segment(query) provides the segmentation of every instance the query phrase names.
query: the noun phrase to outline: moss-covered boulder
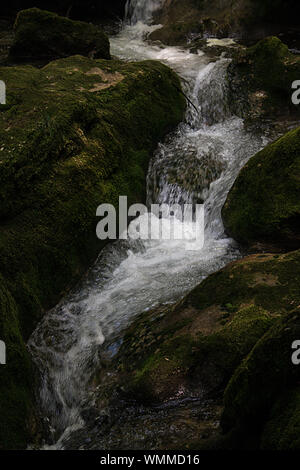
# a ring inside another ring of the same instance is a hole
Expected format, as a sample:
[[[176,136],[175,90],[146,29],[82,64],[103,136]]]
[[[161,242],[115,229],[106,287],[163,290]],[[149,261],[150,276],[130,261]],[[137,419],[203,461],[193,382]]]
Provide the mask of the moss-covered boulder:
[[[254,429],[260,434],[265,422],[268,422],[263,433],[263,447],[277,449],[299,449],[299,412],[299,393],[294,387],[298,387],[300,376],[300,367],[292,363],[292,344],[300,338],[300,309],[298,308],[277,321],[273,327],[263,336],[246,359],[242,363],[231,379],[225,392],[224,404],[225,406],[222,418],[222,425],[225,432],[239,426]]]
[[[239,58],[244,60],[243,61],[245,67],[249,66],[247,73],[251,75],[252,86],[259,89],[264,89],[268,91],[282,93],[286,95],[290,95],[291,83],[296,80],[300,69],[300,59],[296,56],[289,52],[288,46],[282,42],[279,38],[275,37],[268,37],[260,41],[255,45],[246,50],[243,56]]]
[[[296,387],[282,394],[273,407],[266,425],[264,427],[261,440],[261,448],[265,450],[300,450],[300,393],[299,386]]]
[[[284,249],[299,248],[300,242],[300,128],[297,128],[266,147],[251,159],[240,173],[229,194],[222,213],[226,229],[235,239],[248,246],[259,243]]]
[[[247,49],[241,49],[231,64],[228,69],[228,81],[231,94],[232,108],[235,113],[242,116],[246,121],[246,125],[255,125],[258,121],[260,127],[265,122],[269,124],[270,120],[278,120],[282,121],[299,119],[300,115],[299,107],[292,103],[292,83],[300,77],[300,57],[291,53],[286,45],[278,37],[269,37],[262,40],[255,45]]]
[[[129,392],[143,401],[161,401],[172,398],[185,389],[187,394],[201,390],[201,393],[210,394],[223,390],[238,365],[278,317],[291,309],[300,299],[300,295],[297,288],[300,278],[300,251],[287,255],[256,255],[232,264],[218,273],[211,275],[180,302],[174,306],[145,314],[133,324],[127,332],[121,349],[122,369],[125,374],[124,386]]]
[[[141,390],[140,396],[142,400],[162,400],[175,394],[178,387],[188,380],[191,385],[201,382],[209,390],[220,390],[239,362],[251,349],[279,312],[284,312],[289,305],[289,300],[283,298],[286,287],[287,280],[294,277],[295,273],[288,273],[286,263],[270,255],[253,256],[233,264],[211,276],[173,307],[167,307],[143,314],[127,331],[120,353],[122,360],[122,369],[130,372],[135,391]],[[290,295],[294,297],[292,281]],[[299,272],[297,264],[294,271]],[[294,263],[289,261],[290,268]]]
[[[182,119],[186,103],[180,92],[180,83],[175,74],[162,64],[153,61],[130,64],[117,61],[93,60],[79,56],[54,61],[39,70],[31,66],[1,67],[0,74],[7,86],[7,104],[0,107],[0,189],[0,339],[7,343],[8,364],[0,367],[0,411],[0,448],[23,448],[28,441],[28,422],[32,423],[29,387],[33,380],[27,361],[25,342],[46,309],[54,305],[70,286],[76,282],[104,244],[96,238],[96,208],[103,203],[111,203],[117,208],[119,195],[127,195],[129,204],[143,201],[145,197],[145,179],[149,158],[158,140]]]
[[[95,58],[110,59],[110,54],[109,39],[97,26],[79,21],[73,21],[69,19],[47,11],[34,8],[26,10],[19,11],[14,27],[15,31],[15,38],[10,51],[10,59],[22,61],[45,60],[50,60],[78,54]]]
[[[289,390],[289,382],[284,374],[290,374],[292,353],[290,339],[298,337],[298,330],[294,326],[295,316],[294,309],[300,304],[300,250],[287,254],[276,255],[269,254],[253,255],[232,264],[210,276],[174,306],[167,305],[140,315],[125,332],[123,342],[117,356],[106,363],[103,356],[102,367],[95,380],[98,387],[96,402],[101,410],[112,409],[111,414],[124,416],[124,406],[131,417],[133,403],[139,403],[135,410],[135,416],[154,415],[158,409],[173,408],[174,421],[189,408],[190,400],[200,400],[202,404],[206,403],[209,414],[215,417],[215,426],[206,426],[205,415],[199,414],[192,438],[181,435],[181,442],[174,448],[216,449],[245,447],[251,430],[242,419],[246,412],[256,424],[254,428],[255,446],[259,446],[260,434],[268,416],[260,406],[256,408],[250,404],[267,402],[270,410],[279,395]],[[249,379],[247,373],[247,362],[268,338],[272,338],[271,345],[249,371]],[[106,437],[117,428],[125,433],[124,417],[105,429]],[[219,425],[223,395],[226,389],[226,394],[223,418],[224,430]],[[244,370],[245,384],[235,379],[240,369]],[[286,335],[284,341],[275,342],[281,334]],[[131,435],[131,446],[136,445],[135,437]],[[118,412],[114,411],[117,403],[122,405]],[[239,420],[240,415],[244,424],[243,432]],[[266,398],[260,396],[266,388]],[[164,417],[158,417],[160,427]],[[251,386],[252,375],[257,379]],[[249,399],[249,407],[243,402]],[[263,386],[261,391],[260,380]]]
[[[182,324],[166,325],[169,318],[147,330],[145,318],[140,326],[134,325],[134,334],[128,333],[125,339],[126,352],[123,361],[123,369],[131,373],[131,378],[126,377],[123,386],[127,393],[144,403],[162,402],[181,396],[197,395],[213,396],[224,388],[234,370],[272,323],[272,317],[269,312],[253,305],[243,308],[231,315],[224,310],[213,307],[205,311],[198,312],[197,319],[195,311],[189,318],[185,307],[181,306],[168,314],[177,317],[181,315],[186,317]],[[156,337],[161,338],[157,343]],[[148,320],[155,320],[148,316]],[[143,328],[147,331],[142,334]],[[210,324],[205,332],[205,327]]]

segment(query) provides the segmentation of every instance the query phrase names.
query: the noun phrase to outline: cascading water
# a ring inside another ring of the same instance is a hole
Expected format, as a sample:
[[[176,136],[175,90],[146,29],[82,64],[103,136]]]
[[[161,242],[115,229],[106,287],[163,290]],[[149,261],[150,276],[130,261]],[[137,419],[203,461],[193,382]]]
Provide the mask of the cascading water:
[[[154,12],[160,9],[164,5],[165,0],[127,0],[125,8],[125,21],[132,23],[130,24],[135,24],[140,21],[145,24],[151,21]]]
[[[138,314],[159,304],[176,301],[207,276],[240,256],[236,243],[225,235],[221,215],[221,210],[228,192],[238,173],[248,159],[267,143],[263,139],[245,132],[242,120],[230,114],[227,97],[226,72],[229,60],[221,58],[215,63],[202,53],[195,54],[173,47],[162,48],[143,41],[143,34],[153,27],[137,24],[125,26],[118,36],[111,38],[111,48],[114,55],[126,60],[157,59],[175,69],[182,78],[186,93],[194,106],[189,105],[184,122],[160,144],[150,164],[147,181],[148,203],[158,203],[179,204],[200,202],[205,204],[205,244],[201,250],[188,240],[158,241],[117,241],[103,250],[97,261],[79,287],[44,317],[29,341],[29,348],[40,370],[42,381],[40,393],[42,411],[51,423],[54,440],[58,440],[55,448],[63,448],[65,441],[70,434],[84,424],[82,411],[89,401],[89,381],[100,364],[101,353],[115,355],[122,340],[122,332]],[[150,13],[161,2],[132,0],[127,8],[134,20],[148,21]],[[142,216],[138,223],[144,224]]]

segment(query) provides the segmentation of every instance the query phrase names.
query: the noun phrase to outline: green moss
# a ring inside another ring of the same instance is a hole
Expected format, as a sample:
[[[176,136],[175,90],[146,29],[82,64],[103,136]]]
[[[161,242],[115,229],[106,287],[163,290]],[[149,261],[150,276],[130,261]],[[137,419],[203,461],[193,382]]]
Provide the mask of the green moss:
[[[237,311],[244,305],[250,304],[254,303],[273,314],[284,313],[292,309],[300,300],[299,293],[297,286],[300,280],[300,252],[296,251],[285,255],[256,255],[250,256],[236,263],[232,264],[220,271],[210,276],[201,284],[197,287],[185,298],[183,306],[187,308],[206,308],[213,304],[222,306],[229,302],[232,304],[232,311]]]
[[[141,366],[134,368],[132,378],[126,377],[125,381],[127,393],[143,402],[161,402],[176,395],[178,391],[186,381],[186,375],[192,363],[195,343],[188,335],[175,338],[168,338],[168,340],[160,344],[159,350],[147,356],[143,361],[139,361]],[[134,364],[131,364],[131,369]]]
[[[229,194],[222,213],[226,228],[233,237],[246,245],[256,242],[270,242],[284,248],[297,248],[300,244],[299,220],[300,214],[300,192],[299,188],[300,172],[300,127],[290,132],[275,142],[269,145],[251,159],[241,172]]]
[[[32,403],[33,395],[32,385],[33,383],[33,373],[30,359],[23,339],[20,333],[20,328],[18,318],[18,308],[10,293],[2,276],[0,274],[0,338],[5,341],[7,354],[6,361],[6,365],[0,365],[0,449],[10,448],[11,449],[19,449],[25,447],[30,435],[30,421],[32,426],[34,421],[34,412]]]
[[[292,81],[296,79],[296,72],[298,72],[300,68],[300,62],[288,51],[288,46],[281,42],[279,38],[275,37],[269,37],[260,41],[254,46],[247,50],[245,59],[252,67],[251,73],[253,73],[252,82],[254,87],[260,89],[264,89],[272,91],[285,91],[290,92],[291,85]],[[293,70],[293,61],[298,62],[298,69]]]
[[[186,325],[193,331],[193,324],[186,321],[182,324],[176,323],[176,328],[160,328],[160,339],[147,346],[147,341],[140,345],[138,339],[141,333],[139,323],[131,327],[132,335],[127,334],[125,342],[121,350],[122,364],[122,370],[127,372],[124,379],[125,386],[127,393],[144,402],[163,401],[175,396],[183,389],[189,390],[199,388],[207,393],[214,393],[223,389],[234,370],[272,323],[273,319],[268,312],[253,305],[238,311],[224,327],[220,325],[211,334],[205,335],[200,331],[195,335],[187,334]],[[151,331],[151,336],[155,338],[155,332]],[[138,348],[138,355],[134,354]]]
[[[261,124],[276,119],[283,120],[283,116],[288,120],[296,120],[299,116],[299,107],[292,104],[292,83],[297,80],[300,74],[300,61],[299,57],[289,52],[288,46],[281,42],[279,38],[275,37],[269,37],[260,41],[253,47],[246,49],[240,49],[240,51],[228,68],[228,77],[229,87],[231,91],[232,111],[246,119],[246,125],[257,124]]]
[[[272,409],[270,417],[263,431],[261,446],[263,450],[300,450],[300,394],[299,387],[296,388],[285,393],[280,397]]]
[[[261,432],[270,416],[270,412],[277,398],[295,387],[299,380],[299,367],[293,366],[291,360],[292,352],[291,343],[300,336],[299,312],[294,310],[300,303],[300,251],[284,254],[263,254],[253,255],[233,263],[218,272],[211,275],[176,304],[164,306],[141,314],[127,330],[118,355],[109,366],[110,373],[105,372],[94,380],[102,384],[99,400],[103,404],[114,407],[116,397],[111,398],[116,389],[121,401],[131,407],[133,399],[150,407],[154,404],[165,404],[172,400],[179,400],[181,410],[187,398],[194,397],[222,412],[224,391],[225,410],[222,417],[223,435],[218,427],[209,439],[202,438],[201,431],[189,442],[184,441],[184,445],[205,449],[257,449],[260,445]],[[199,428],[205,427],[206,417],[199,415]]]
[[[6,369],[10,376],[13,404],[5,408],[4,391],[0,398],[1,426],[7,430],[7,436],[15,435],[15,443],[8,437],[2,443],[2,447],[21,446],[28,441],[28,423],[31,419],[28,406],[24,405],[33,382],[17,382],[17,374],[25,373],[27,357],[24,344],[46,309],[52,307],[59,299],[80,277],[105,243],[96,239],[96,208],[103,203],[110,203],[118,207],[119,195],[127,195],[129,205],[145,199],[145,178],[149,159],[157,142],[182,119],[185,107],[184,99],[179,91],[180,83],[175,74],[158,62],[148,62],[128,64],[117,61],[93,60],[79,56],[54,61],[40,70],[30,66],[1,67],[0,76],[7,83],[8,105],[0,110],[0,132],[1,136],[0,159],[0,272],[18,309],[6,320],[14,325],[18,339],[20,360],[14,362],[9,359]],[[5,328],[0,334],[0,339],[9,342]],[[5,378],[3,374],[0,389],[5,390]],[[13,340],[8,346],[10,352],[14,346]]]
[[[299,381],[299,368],[293,365],[291,360],[292,352],[291,346],[295,339],[300,337],[300,314],[299,309],[279,319],[274,325],[258,342],[249,355],[241,364],[231,379],[225,392],[224,401],[225,406],[222,421],[223,429],[227,431],[238,426],[247,426],[259,430],[262,424],[267,418],[275,399]]]
[[[106,35],[97,27],[91,24],[78,21],[73,21],[67,18],[59,16],[54,13],[36,8],[19,11],[14,27],[15,31],[15,39],[10,51],[10,57],[15,60],[25,60],[46,59],[46,60],[78,54],[86,56],[92,53],[95,58],[110,59],[109,45],[109,41]]]
[[[204,338],[200,336],[199,341],[190,373],[193,381],[197,380],[203,387],[206,392],[213,393],[219,392],[223,390],[234,371],[241,361],[249,352],[259,339],[271,325],[274,320],[268,312],[254,305],[252,305],[236,312],[232,319],[216,332]]]
[[[163,402],[175,397],[196,396],[200,394],[211,398],[222,394],[242,362],[260,342],[261,338],[300,303],[299,285],[300,279],[300,251],[283,255],[254,255],[232,264],[217,273],[211,275],[176,305],[162,308],[143,314],[128,328],[117,360],[120,374],[118,378],[126,395],[144,403]],[[277,370],[280,355],[271,353],[268,358],[274,360],[273,371]],[[257,382],[249,392],[259,401],[259,386]],[[259,374],[264,375],[264,366],[258,365]],[[234,394],[228,397],[228,404],[235,400]],[[242,415],[239,407],[236,412],[237,416]]]

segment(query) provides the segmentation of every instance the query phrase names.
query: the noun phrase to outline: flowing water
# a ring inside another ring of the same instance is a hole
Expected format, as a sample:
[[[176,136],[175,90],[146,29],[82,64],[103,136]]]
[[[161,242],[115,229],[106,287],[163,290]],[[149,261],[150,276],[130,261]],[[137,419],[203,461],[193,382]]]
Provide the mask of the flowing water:
[[[148,203],[205,203],[205,243],[201,249],[190,239],[166,241],[119,240],[104,249],[86,277],[74,291],[44,317],[29,341],[29,347],[41,373],[42,382],[40,391],[41,407],[51,426],[54,440],[59,439],[56,448],[63,448],[66,437],[85,424],[81,412],[88,399],[88,382],[99,365],[99,357],[102,351],[111,356],[116,353],[122,340],[122,332],[138,314],[159,304],[176,301],[207,276],[240,256],[236,243],[225,235],[221,215],[221,210],[229,190],[240,170],[250,157],[266,144],[266,140],[244,131],[242,120],[231,114],[227,96],[226,75],[229,59],[222,58],[213,62],[204,53],[192,54],[179,48],[154,45],[145,41],[145,35],[158,26],[147,25],[154,10],[161,5],[161,1],[133,0],[127,4],[127,17],[131,19],[131,24],[125,24],[121,32],[111,39],[112,54],[124,60],[156,59],[161,61],[175,70],[181,78],[184,90],[190,101],[184,122],[159,145],[150,163],[147,181]],[[141,227],[145,222],[141,216],[139,222]]]
[[[142,0],[127,0],[125,8],[125,21],[131,24],[136,24],[137,22],[141,22],[145,24],[150,23],[154,12],[163,6],[165,0],[152,0],[148,1]]]

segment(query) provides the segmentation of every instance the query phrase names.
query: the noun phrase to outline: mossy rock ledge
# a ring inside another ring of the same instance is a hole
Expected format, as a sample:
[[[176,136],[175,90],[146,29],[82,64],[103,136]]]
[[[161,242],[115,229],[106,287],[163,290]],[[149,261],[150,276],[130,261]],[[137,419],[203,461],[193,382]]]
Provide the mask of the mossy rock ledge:
[[[222,426],[225,431],[239,430],[241,434],[246,433],[258,436],[258,440],[261,448],[271,450],[300,450],[299,433],[300,425],[299,408],[300,404],[299,393],[300,367],[292,363],[293,343],[300,338],[300,308],[298,307],[276,322],[273,326],[258,342],[249,355],[241,364],[232,377],[226,389],[224,399],[224,410],[222,418]]]
[[[7,343],[7,365],[0,366],[0,448],[24,448],[33,435],[38,436],[33,413],[32,394],[33,385],[32,366],[26,351],[25,343],[45,310],[54,306],[90,265],[104,244],[96,238],[96,208],[103,203],[109,203],[117,207],[119,195],[127,195],[129,204],[144,201],[148,162],[157,142],[182,120],[186,103],[180,91],[180,83],[174,72],[158,62],[127,63],[111,60],[93,60],[78,55],[52,62],[40,69],[27,65],[0,68],[0,75],[7,85],[7,104],[0,107],[0,339]]]
[[[10,50],[9,59],[17,61],[51,60],[66,57],[77,54],[85,56],[90,56],[96,59],[110,59],[110,47],[108,38],[98,26],[78,21],[74,21],[51,12],[46,11],[35,8],[30,9],[23,10],[18,13],[14,26],[15,34],[15,38]]]
[[[292,83],[299,79],[300,73],[300,57],[290,52],[287,45],[282,42],[278,37],[272,36],[266,38],[249,48],[240,48],[228,68],[228,82],[232,111],[245,119],[245,125],[254,129],[259,132],[262,126],[269,127],[272,121],[275,125],[286,132],[295,122],[299,122],[300,114],[299,106],[292,104]]]
[[[270,246],[285,250],[300,248],[300,128],[296,128],[266,147],[260,152],[250,159],[240,173],[230,192],[222,211],[223,219],[228,233],[247,247],[259,244],[263,247]]]
[[[175,305],[160,307],[152,311],[141,314],[125,332],[123,341],[117,357],[102,367],[94,382],[99,384],[96,402],[101,410],[113,408],[117,402],[119,420],[114,418],[112,428],[106,424],[105,437],[95,433],[95,442],[105,445],[110,433],[118,430],[119,446],[124,445],[125,435],[132,433],[130,444],[134,449],[138,439],[129,425],[131,417],[124,419],[123,405],[131,410],[134,402],[141,406],[140,414],[156,413],[160,406],[171,410],[166,418],[157,416],[157,429],[161,428],[165,419],[169,421],[171,413],[174,427],[190,405],[190,400],[200,400],[202,404],[209,403],[206,415],[188,416],[193,432],[177,429],[177,441],[172,448],[217,449],[260,447],[261,429],[269,420],[269,415],[278,398],[294,388],[300,370],[291,363],[291,343],[299,337],[299,314],[294,312],[300,301],[300,250],[286,254],[256,254],[231,264],[220,271],[210,276]],[[161,437],[150,437],[147,445],[154,449],[166,445]],[[137,436],[142,433],[141,424],[135,417],[134,425]],[[171,441],[175,437],[165,430]],[[249,415],[253,419],[248,427]],[[223,399],[225,389],[225,410]],[[110,413],[116,417],[116,410]],[[213,424],[210,419],[214,415]],[[219,424],[221,419],[223,430]]]

